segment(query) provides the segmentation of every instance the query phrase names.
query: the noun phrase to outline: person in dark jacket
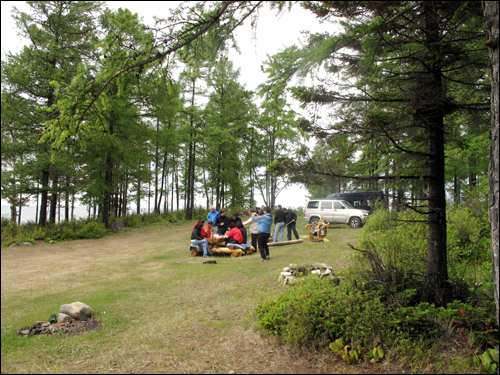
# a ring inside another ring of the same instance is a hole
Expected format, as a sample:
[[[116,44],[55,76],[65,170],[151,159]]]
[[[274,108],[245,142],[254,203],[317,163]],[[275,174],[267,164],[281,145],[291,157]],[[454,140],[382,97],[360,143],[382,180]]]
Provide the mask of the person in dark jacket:
[[[283,242],[283,237],[286,220],[286,214],[281,205],[278,205],[278,208],[275,214],[274,221],[275,227],[275,231],[274,235],[273,242],[278,242],[278,234],[279,236],[279,242]]]
[[[203,229],[204,220],[198,220],[198,222],[193,229],[191,237],[191,244],[192,246],[196,246],[200,245],[202,247],[203,251],[203,257],[208,257],[208,256],[213,254],[210,250],[208,246],[208,242],[202,237],[201,233],[202,227]]]
[[[220,214],[217,217],[215,221],[214,226],[217,227],[219,236],[220,235],[225,235],[225,234],[228,229],[228,218],[226,215],[225,210],[221,210]]]
[[[243,242],[241,243],[246,244],[247,242],[247,231],[243,224],[241,220],[240,220],[236,223],[236,227],[241,230],[240,231],[243,237]]]
[[[288,228],[287,233],[287,238],[290,242],[292,238],[291,234],[293,230],[294,235],[297,240],[299,239],[298,231],[297,233],[296,227],[297,215],[291,210],[289,210],[285,208],[286,218],[286,227]]]
[[[228,226],[232,223],[234,223],[237,227],[238,222],[241,222],[241,218],[239,217],[237,213],[233,213],[231,217],[230,217],[228,222]]]

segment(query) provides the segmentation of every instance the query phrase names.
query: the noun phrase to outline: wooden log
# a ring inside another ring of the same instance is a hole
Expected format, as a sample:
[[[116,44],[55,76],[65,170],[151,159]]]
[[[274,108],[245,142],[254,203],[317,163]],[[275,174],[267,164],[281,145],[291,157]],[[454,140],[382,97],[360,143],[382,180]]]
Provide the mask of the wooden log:
[[[294,244],[303,243],[303,239],[299,239],[299,240],[286,241],[280,242],[275,242],[269,243],[266,245],[271,246],[280,246]]]
[[[198,253],[199,252],[195,249],[194,248],[191,252],[191,256],[195,257]],[[200,253],[202,253],[201,251]]]
[[[217,253],[227,253],[231,254],[238,250],[233,250],[229,249],[226,247],[220,247],[212,250],[212,252]]]
[[[237,250],[235,250],[231,255],[232,258],[238,257],[246,254],[241,250],[239,249]]]

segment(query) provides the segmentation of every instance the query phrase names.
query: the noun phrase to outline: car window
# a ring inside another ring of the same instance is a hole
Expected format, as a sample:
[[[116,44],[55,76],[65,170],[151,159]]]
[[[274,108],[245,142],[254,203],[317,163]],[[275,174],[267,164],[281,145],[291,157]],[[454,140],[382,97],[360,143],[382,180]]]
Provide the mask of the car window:
[[[345,207],[339,202],[334,202],[334,208],[337,209],[345,209]]]
[[[328,201],[322,201],[321,204],[321,209],[330,209],[331,211],[332,207],[332,203],[334,202]]]
[[[319,201],[310,201],[308,204],[307,208],[313,209],[315,208],[319,208]]]
[[[356,208],[354,207],[347,201],[343,201],[345,200],[341,201],[343,205],[344,204],[347,208]]]

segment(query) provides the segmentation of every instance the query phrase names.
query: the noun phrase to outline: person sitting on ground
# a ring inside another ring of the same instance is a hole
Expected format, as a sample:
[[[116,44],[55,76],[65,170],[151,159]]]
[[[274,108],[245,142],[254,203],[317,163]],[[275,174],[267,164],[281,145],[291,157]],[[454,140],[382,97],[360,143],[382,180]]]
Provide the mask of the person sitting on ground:
[[[236,223],[236,226],[240,231],[242,235],[243,239],[242,243],[245,244],[247,243],[247,233],[246,229],[243,225],[242,221],[241,220]]]
[[[250,216],[249,220],[245,221],[242,225],[250,225],[250,230],[252,245],[253,246],[256,251],[257,249],[258,227],[258,223],[253,221],[252,218],[253,216],[257,216],[257,215],[254,210],[250,209],[248,212]]]
[[[211,230],[213,226],[213,224],[212,220],[209,219],[207,222],[207,226],[205,227],[201,230],[201,234],[203,238],[211,238]]]
[[[210,250],[208,246],[208,242],[202,237],[201,232],[204,222],[204,220],[199,220],[195,227],[193,229],[191,237],[191,245],[194,246],[198,247],[200,244],[203,250],[203,257],[208,257],[208,256],[213,254]]]
[[[228,216],[227,218],[224,208],[217,217],[214,223],[214,226],[216,226],[218,230],[218,235],[222,235],[221,236],[225,235],[226,231],[228,227]]]
[[[216,211],[215,207],[211,206],[210,209],[209,213],[207,215],[207,223],[211,220],[212,222],[216,222],[215,221],[220,212]]]
[[[241,232],[239,228],[237,228],[235,223],[230,223],[232,224],[229,224],[230,231],[226,233],[227,237],[227,245],[234,244],[242,244],[243,242],[243,237]]]

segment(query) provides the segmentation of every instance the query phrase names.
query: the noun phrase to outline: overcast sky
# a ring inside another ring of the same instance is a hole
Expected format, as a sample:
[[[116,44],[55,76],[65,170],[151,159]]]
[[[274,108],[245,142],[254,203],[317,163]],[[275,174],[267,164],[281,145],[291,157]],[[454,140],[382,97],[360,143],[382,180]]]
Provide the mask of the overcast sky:
[[[242,52],[239,56],[235,51],[231,51],[229,57],[233,62],[235,68],[240,68],[240,82],[246,85],[247,89],[254,90],[258,85],[266,80],[266,75],[260,71],[260,67],[267,58],[267,55],[272,55],[284,48],[294,44],[298,45],[303,38],[300,32],[305,29],[312,32],[328,31],[332,34],[334,25],[328,23],[320,24],[312,13],[301,8],[296,3],[291,12],[286,11],[279,16],[276,10],[271,11],[267,5],[259,11],[259,17],[256,29],[252,30],[249,19],[236,30],[237,42]],[[20,11],[28,11],[29,7],[26,3],[13,1],[1,1],[1,43],[2,57],[6,51],[17,53],[27,41],[22,39],[17,35],[16,26],[11,16],[12,7],[16,6]],[[121,2],[107,2],[107,6],[114,10],[119,7],[126,8],[142,17],[145,24],[154,25],[153,16],[166,17],[169,13],[169,8],[176,7],[179,2],[119,1]],[[278,196],[277,202],[285,206],[304,206],[306,190],[298,186],[290,186]],[[306,113],[299,108],[298,103],[292,101],[292,109],[307,117]],[[204,200],[196,201],[202,205]]]

